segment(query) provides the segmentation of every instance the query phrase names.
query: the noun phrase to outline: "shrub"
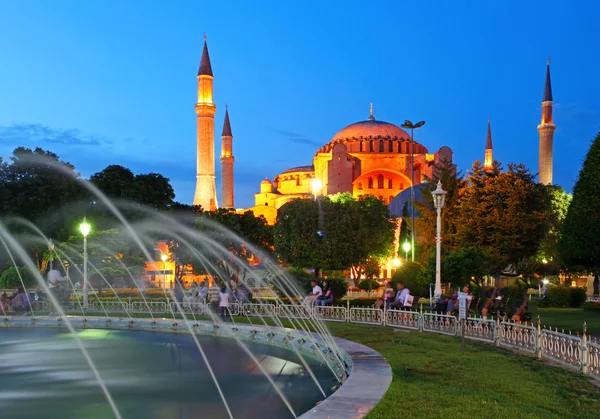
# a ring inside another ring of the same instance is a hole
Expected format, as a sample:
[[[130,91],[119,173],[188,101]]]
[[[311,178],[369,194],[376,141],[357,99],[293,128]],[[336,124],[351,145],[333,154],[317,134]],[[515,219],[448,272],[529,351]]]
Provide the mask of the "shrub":
[[[573,307],[578,308],[582,306],[586,301],[587,297],[587,292],[585,288],[570,288],[570,306]]]
[[[371,286],[371,290],[375,290],[379,288],[380,284],[376,281],[371,279],[361,281],[358,285],[358,289],[365,291],[369,291],[369,285]]]
[[[406,287],[410,290],[411,295],[419,297],[429,297],[429,282],[425,279],[423,275],[420,275],[424,268],[421,264],[414,262],[404,262],[395,272],[391,280],[393,289],[396,290],[397,284],[398,282],[402,281]]]
[[[571,304],[571,295],[570,288],[563,286],[555,286],[547,289],[546,296],[544,300],[542,300],[540,306],[549,307],[569,307]]]
[[[14,267],[14,266],[4,271],[0,277],[0,288],[17,288],[22,286],[21,280],[23,281],[23,285],[27,288],[33,287],[37,285],[36,275],[27,267]]]

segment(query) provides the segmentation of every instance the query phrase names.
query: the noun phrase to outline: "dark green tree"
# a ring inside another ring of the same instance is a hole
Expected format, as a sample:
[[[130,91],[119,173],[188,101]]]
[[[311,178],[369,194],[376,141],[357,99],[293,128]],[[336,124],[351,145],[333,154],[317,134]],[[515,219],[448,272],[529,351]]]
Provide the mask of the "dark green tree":
[[[94,174],[90,177],[90,181],[102,191],[106,195],[111,198],[126,199],[135,200],[137,196],[137,192],[135,186],[135,174],[129,169],[119,165],[110,165],[101,171]]]
[[[25,267],[16,267],[12,266],[4,271],[0,277],[0,288],[7,289],[17,288],[23,285],[28,289],[37,286],[38,284],[35,274],[29,268]]]
[[[576,183],[573,189],[573,197],[565,219],[558,247],[559,253],[564,263],[571,269],[582,269],[597,275],[600,270],[600,221],[600,132],[592,142],[584,161]]]

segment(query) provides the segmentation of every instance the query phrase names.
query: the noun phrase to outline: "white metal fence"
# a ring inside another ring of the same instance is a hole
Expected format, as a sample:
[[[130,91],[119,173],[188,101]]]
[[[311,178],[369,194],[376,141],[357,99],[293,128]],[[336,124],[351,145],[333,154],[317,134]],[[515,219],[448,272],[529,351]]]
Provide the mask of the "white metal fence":
[[[285,319],[318,319],[326,321],[354,323],[367,325],[388,326],[395,328],[443,334],[451,336],[460,336],[464,330],[464,337],[469,340],[480,341],[523,352],[537,357],[547,359],[568,368],[580,371],[596,380],[600,380],[600,342],[587,336],[585,329],[581,336],[541,327],[539,320],[537,326],[476,317],[468,318],[461,324],[456,317],[419,310],[385,310],[374,308],[362,308],[338,306],[319,306],[313,307],[293,304],[249,303],[244,304],[232,303],[229,310],[232,315],[260,317],[277,317]],[[106,313],[129,312],[133,313],[174,314],[181,312],[190,315],[209,315],[214,316],[217,312],[217,307],[209,304],[195,303],[138,302],[116,301],[100,303],[96,301],[89,308],[89,312]],[[48,302],[39,301],[31,303],[34,313],[48,311]],[[12,312],[0,312],[0,316],[11,316]],[[73,306],[71,310],[79,310],[82,308]]]

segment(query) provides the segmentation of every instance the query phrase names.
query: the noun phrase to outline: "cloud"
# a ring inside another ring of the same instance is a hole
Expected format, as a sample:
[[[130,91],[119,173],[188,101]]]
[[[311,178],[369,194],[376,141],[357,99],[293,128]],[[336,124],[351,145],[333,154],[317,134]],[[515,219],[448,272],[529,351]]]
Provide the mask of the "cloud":
[[[87,135],[76,129],[60,129],[52,128],[41,124],[24,123],[20,124],[15,124],[8,126],[0,126],[0,143],[13,145],[18,144],[20,145],[33,144],[37,145],[46,144],[77,145],[78,146],[105,146],[114,144],[110,140],[92,135]]]
[[[309,145],[315,147],[319,147],[319,143],[306,138],[302,135],[288,130],[270,127],[269,129],[275,132],[281,136],[288,141],[300,144]]]

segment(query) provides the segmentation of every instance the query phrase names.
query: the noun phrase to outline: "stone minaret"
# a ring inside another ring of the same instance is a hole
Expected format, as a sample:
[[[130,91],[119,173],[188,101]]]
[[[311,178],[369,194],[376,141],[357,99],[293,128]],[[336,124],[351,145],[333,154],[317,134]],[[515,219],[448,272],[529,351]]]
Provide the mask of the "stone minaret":
[[[540,137],[539,166],[538,180],[540,184],[552,184],[553,180],[553,136],[556,126],[553,122],[552,110],[553,108],[553,100],[550,75],[550,60],[548,57],[545,85],[544,94],[542,102],[542,113],[541,124],[537,126]]]
[[[234,172],[233,168],[234,162],[234,157],[232,153],[232,134],[227,106],[225,116],[222,133],[222,144],[220,160],[221,162],[221,195],[222,207],[227,208],[234,208]]]
[[[492,144],[491,123],[490,118],[488,118],[488,124],[486,144],[485,153],[484,165],[483,166],[484,170],[491,170],[493,163],[493,151]]]
[[[216,112],[216,107],[213,101],[213,75],[205,36],[204,48],[197,77],[198,81],[198,98],[195,110],[197,117],[197,180],[195,193],[193,203],[195,205],[201,205],[204,210],[215,210],[217,207],[215,177],[214,136],[214,116]]]

